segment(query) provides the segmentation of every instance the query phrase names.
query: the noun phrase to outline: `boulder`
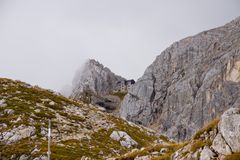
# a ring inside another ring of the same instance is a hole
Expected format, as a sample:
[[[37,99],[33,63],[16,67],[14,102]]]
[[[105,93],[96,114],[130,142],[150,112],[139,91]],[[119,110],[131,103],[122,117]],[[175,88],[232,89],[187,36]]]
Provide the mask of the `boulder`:
[[[1,99],[3,100],[0,100],[0,108],[8,106],[7,105],[5,99]]]
[[[114,140],[119,141],[121,145],[125,147],[130,148],[139,144],[131,138],[126,132],[120,131],[113,131],[111,135],[109,136]]]
[[[206,145],[200,154],[200,160],[212,160],[216,154],[212,152],[210,148],[207,146]]]
[[[19,159],[20,160],[28,160],[29,158],[29,156],[25,155],[21,155]]]
[[[4,112],[4,114],[10,115],[14,114],[15,111],[12,109],[5,109]]]
[[[219,124],[219,131],[221,134],[223,138],[230,148],[231,148],[232,152],[236,152],[234,153],[240,152],[240,108],[232,108],[223,113],[221,120]]]
[[[54,106],[56,104],[54,103],[56,102],[53,101],[49,102],[50,107],[51,106]]]
[[[24,138],[30,137],[34,135],[36,130],[35,131],[35,127],[31,126],[20,125],[20,126],[9,131],[3,132],[0,137],[0,142],[2,142],[6,144],[9,144],[14,143]]]
[[[221,134],[217,134],[217,135],[214,139],[212,144],[212,148],[218,153],[224,155],[230,155],[232,153],[230,148],[226,143],[224,139],[223,139]]]

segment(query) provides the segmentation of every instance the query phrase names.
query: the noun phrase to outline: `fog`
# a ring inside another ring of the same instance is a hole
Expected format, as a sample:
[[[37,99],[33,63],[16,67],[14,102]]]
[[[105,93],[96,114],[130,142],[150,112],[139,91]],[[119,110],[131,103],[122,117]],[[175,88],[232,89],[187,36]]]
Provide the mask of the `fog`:
[[[109,68],[115,73],[124,77],[137,79],[142,75],[146,67],[151,64],[155,57],[171,44],[176,41],[188,36],[196,34],[204,30],[210,29],[225,24],[240,15],[240,0],[144,0],[37,0],[0,0],[0,77],[4,77],[21,80],[36,85],[58,91],[66,85],[71,85],[75,72],[89,57],[97,60]]]

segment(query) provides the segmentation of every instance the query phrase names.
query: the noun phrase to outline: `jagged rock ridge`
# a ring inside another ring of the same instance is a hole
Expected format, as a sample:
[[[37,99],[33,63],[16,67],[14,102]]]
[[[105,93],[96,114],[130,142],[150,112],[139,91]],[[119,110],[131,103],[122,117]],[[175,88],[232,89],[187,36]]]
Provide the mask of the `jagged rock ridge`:
[[[127,82],[131,83],[130,85],[136,81],[130,80],[128,81],[120,76],[116,75],[112,72],[106,67],[105,67],[97,61],[91,59],[86,62],[82,68],[82,69],[77,72],[73,81],[73,90],[71,95],[71,99],[72,98],[76,100],[81,100],[87,103],[90,103],[102,107],[108,111],[113,113],[117,116],[119,114],[119,110],[122,98],[126,94],[128,86]]]
[[[72,97],[77,98],[79,98],[80,94],[85,91],[89,90],[96,94],[103,94],[103,95],[107,94],[111,92],[116,88],[117,82],[125,80],[125,79],[119,76],[114,74],[111,70],[106,67],[105,67],[97,61],[90,59],[85,63],[83,67],[75,76],[73,82],[73,90]]]
[[[184,39],[174,43],[160,54],[156,59],[146,70],[144,74],[137,82],[125,97],[122,104],[121,111],[121,116],[133,122],[142,124],[150,127],[178,141],[188,138],[199,128],[207,122],[222,114],[227,108],[239,106],[240,100],[240,17],[223,26],[209,30]]]

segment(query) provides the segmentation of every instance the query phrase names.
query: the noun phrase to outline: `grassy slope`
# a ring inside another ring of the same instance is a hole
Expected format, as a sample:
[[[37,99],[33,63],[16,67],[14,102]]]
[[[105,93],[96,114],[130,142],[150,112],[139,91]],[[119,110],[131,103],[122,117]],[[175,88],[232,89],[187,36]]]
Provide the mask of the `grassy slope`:
[[[160,140],[161,138],[166,143],[147,147],[143,150],[139,150],[134,152],[130,152],[124,155],[117,157],[117,160],[134,160],[134,158],[144,156],[148,156],[155,151],[160,152],[163,148],[167,149],[167,153],[157,156],[152,156],[151,159],[154,160],[171,160],[172,155],[178,150],[182,149],[184,150],[180,152],[180,156],[181,158],[185,158],[189,155],[187,154],[192,154],[199,150],[200,148],[204,149],[204,146],[211,146],[212,142],[210,139],[205,139],[200,137],[205,133],[209,134],[212,131],[217,128],[219,121],[219,119],[214,119],[214,120],[210,122],[196,132],[192,139],[185,142],[179,143],[169,142],[167,138],[165,137],[160,136]],[[230,156],[226,157],[226,160],[229,159],[233,158],[232,159],[236,158],[239,154],[235,154]]]
[[[64,141],[60,140],[57,142],[53,142],[51,147],[52,151],[52,159],[62,159],[66,160],[79,159],[83,156],[90,157],[94,159],[103,159],[103,156],[109,155],[116,156],[117,154],[113,150],[117,150],[121,155],[130,150],[124,147],[123,147],[117,142],[110,139],[109,137],[113,130],[118,130],[125,131],[139,144],[138,148],[150,146],[152,142],[156,139],[156,137],[147,135],[147,131],[138,127],[129,125],[126,121],[116,118],[108,114],[100,114],[96,108],[88,106],[80,102],[76,102],[59,95],[54,94],[48,90],[46,90],[36,87],[32,87],[25,83],[18,81],[13,81],[9,79],[0,78],[0,100],[5,98],[7,106],[3,108],[0,107],[0,113],[2,114],[0,118],[0,124],[7,124],[6,128],[0,128],[0,132],[8,131],[15,127],[19,126],[23,124],[27,126],[35,126],[36,130],[36,134],[34,138],[26,138],[10,145],[0,143],[0,155],[9,158],[15,153],[15,156],[19,156],[23,154],[32,155],[32,157],[36,157],[40,155],[46,155],[47,147],[47,141],[40,133],[42,127],[47,127],[47,123],[48,119],[52,119],[53,123],[53,129],[56,129],[58,125],[63,125],[56,121],[56,113],[71,121],[72,122],[90,130],[93,130],[90,135],[91,139],[68,140]],[[65,106],[76,106],[82,109],[87,116],[90,112],[94,112],[110,123],[114,124],[114,128],[107,129],[101,128],[96,131],[94,129],[94,124],[88,122],[85,118],[72,115],[66,112]],[[3,114],[5,109],[12,109],[16,112],[11,115]],[[49,101],[43,102],[44,98],[55,102],[55,105],[49,105]],[[40,152],[30,154],[34,148],[38,148]],[[65,131],[71,133],[76,132],[73,130]],[[15,122],[19,117],[21,117],[21,121]],[[103,155],[98,154],[101,151]],[[39,108],[39,112],[35,111]]]

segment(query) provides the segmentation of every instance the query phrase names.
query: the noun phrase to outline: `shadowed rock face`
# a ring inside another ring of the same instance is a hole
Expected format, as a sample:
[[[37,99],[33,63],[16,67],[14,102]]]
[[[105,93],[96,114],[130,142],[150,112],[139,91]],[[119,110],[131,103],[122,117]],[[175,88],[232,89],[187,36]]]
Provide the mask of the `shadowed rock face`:
[[[223,26],[200,33],[194,36],[186,38],[173,44],[159,55],[153,63],[148,67],[143,75],[125,97],[121,109],[121,116],[133,122],[149,126],[161,132],[178,141],[188,138],[199,128],[207,122],[220,115],[228,108],[232,107],[239,106],[240,100],[240,17]]]

